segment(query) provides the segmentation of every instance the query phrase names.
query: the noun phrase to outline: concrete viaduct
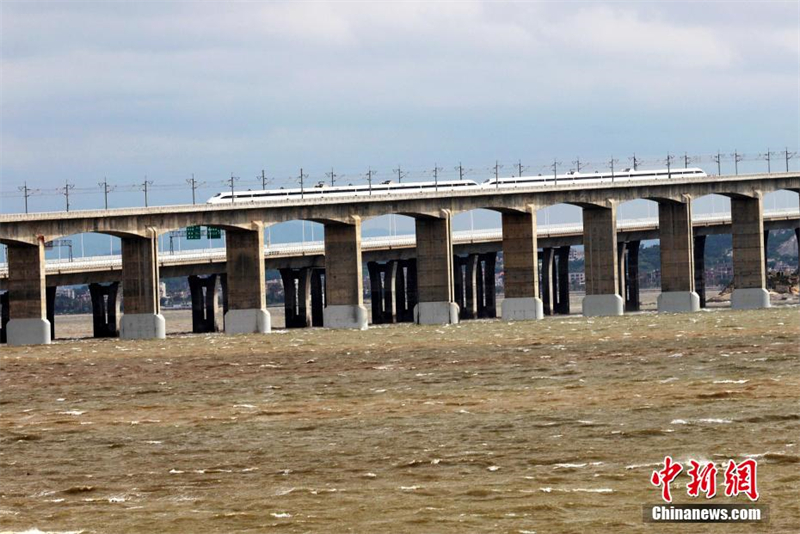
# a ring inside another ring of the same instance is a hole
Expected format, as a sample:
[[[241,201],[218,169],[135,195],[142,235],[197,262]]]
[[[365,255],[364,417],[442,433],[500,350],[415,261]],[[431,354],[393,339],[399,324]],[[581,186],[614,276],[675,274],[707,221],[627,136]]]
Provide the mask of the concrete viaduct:
[[[164,337],[165,329],[158,298],[159,266],[157,240],[160,234],[198,224],[226,229],[226,333],[267,333],[271,327],[265,300],[264,227],[277,223],[296,220],[309,220],[325,224],[324,252],[325,298],[321,324],[331,328],[366,328],[368,315],[363,303],[361,221],[394,212],[416,218],[416,257],[412,271],[408,265],[402,268],[404,283],[415,284],[413,309],[401,309],[420,324],[454,323],[475,311],[477,300],[491,307],[495,295],[469,295],[469,291],[485,293],[486,284],[463,284],[463,273],[469,282],[489,271],[488,261],[468,260],[463,271],[455,264],[451,220],[455,213],[482,208],[498,211],[502,216],[502,247],[505,265],[505,298],[502,309],[503,320],[541,319],[546,301],[552,309],[554,288],[546,295],[540,294],[536,210],[561,203],[582,207],[586,294],[582,307],[584,316],[619,315],[625,310],[624,265],[618,244],[616,212],[619,203],[644,198],[658,202],[661,247],[662,289],[657,308],[663,312],[690,312],[700,308],[700,298],[695,289],[695,245],[691,213],[691,200],[713,193],[731,197],[734,276],[733,308],[742,309],[770,306],[765,284],[763,194],[780,190],[800,192],[800,172],[692,178],[610,184],[574,184],[565,180],[556,185],[494,190],[446,191],[409,195],[283,201],[279,203],[185,206],[0,216],[0,242],[8,245],[8,343],[16,345],[46,343],[51,340],[51,326],[47,318],[47,285],[44,253],[46,241],[90,231],[122,238],[122,267],[120,275],[125,311],[120,322],[120,337],[132,339]],[[400,278],[395,267],[374,264],[373,294],[383,295]],[[314,276],[299,281],[296,274],[287,274],[283,280],[295,288],[318,285]],[[552,271],[553,257],[544,257],[544,270]]]

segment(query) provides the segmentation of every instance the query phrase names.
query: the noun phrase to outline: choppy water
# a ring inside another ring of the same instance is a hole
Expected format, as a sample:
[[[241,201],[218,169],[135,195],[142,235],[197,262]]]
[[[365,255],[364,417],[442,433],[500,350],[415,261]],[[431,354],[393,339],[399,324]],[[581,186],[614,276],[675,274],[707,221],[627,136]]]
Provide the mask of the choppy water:
[[[81,341],[36,348],[3,348],[0,465],[0,531],[165,532],[654,532],[654,527],[641,522],[641,505],[658,503],[659,490],[649,485],[649,475],[667,453],[679,460],[757,457],[762,503],[771,505],[770,525],[692,529],[704,532],[797,532],[800,528],[800,403],[799,321],[796,307],[748,313],[720,311],[677,316],[640,315],[610,319],[561,318],[532,323],[473,322],[451,327],[390,326],[358,333],[305,330],[260,337],[190,336],[154,342]],[[685,496],[684,482],[672,486],[677,502],[697,502]],[[686,531],[686,527],[657,527],[657,531]],[[745,502],[718,496],[718,502]]]

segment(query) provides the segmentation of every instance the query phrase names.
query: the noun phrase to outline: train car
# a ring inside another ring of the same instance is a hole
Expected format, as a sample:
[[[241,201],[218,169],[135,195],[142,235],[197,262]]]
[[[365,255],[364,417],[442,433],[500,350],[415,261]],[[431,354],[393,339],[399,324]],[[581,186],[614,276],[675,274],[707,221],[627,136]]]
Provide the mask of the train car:
[[[492,178],[480,184],[484,188],[496,188],[523,187],[539,185],[567,184],[572,183],[590,184],[626,182],[645,180],[662,180],[691,177],[703,177],[708,176],[701,168],[677,168],[673,169],[641,170],[624,169],[613,173],[609,172],[582,173],[574,172],[557,175],[521,176],[523,177]]]
[[[370,186],[366,185],[328,186],[322,183],[310,188],[236,191],[219,193],[208,199],[207,204],[222,204],[236,202],[267,202],[301,198],[305,199],[326,198],[345,198],[399,194],[412,194],[417,192],[450,191],[467,191],[474,188],[481,189],[491,189],[554,185],[561,184],[595,184],[655,180],[679,179],[689,177],[704,177],[708,175],[700,168],[677,168],[675,169],[639,170],[625,169],[613,173],[609,172],[581,173],[572,172],[555,176],[549,175],[491,178],[480,184],[470,180],[396,183],[389,181]]]
[[[208,199],[207,204],[222,204],[236,202],[265,202],[292,199],[339,198],[392,195],[390,194],[408,194],[417,192],[452,191],[460,191],[479,187],[476,182],[469,180],[459,180],[457,181],[422,182],[394,183],[390,181],[384,182],[370,186],[366,185],[330,186],[319,184],[313,187],[302,189],[298,188],[265,190],[254,190],[219,193]]]

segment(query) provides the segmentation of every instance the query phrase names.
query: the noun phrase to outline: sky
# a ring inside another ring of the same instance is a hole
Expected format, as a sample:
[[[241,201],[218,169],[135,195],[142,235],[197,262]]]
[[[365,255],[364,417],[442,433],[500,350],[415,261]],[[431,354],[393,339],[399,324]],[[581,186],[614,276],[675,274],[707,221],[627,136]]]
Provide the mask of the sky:
[[[518,161],[531,173],[548,172],[554,158],[566,172],[578,158],[597,171],[613,156],[625,167],[635,152],[651,167],[662,167],[667,153],[705,156],[694,163],[716,174],[710,155],[722,150],[724,172],[733,172],[732,152],[746,154],[739,171],[766,169],[759,153],[800,149],[800,2],[784,2],[251,2],[46,2],[0,1],[0,213],[20,212],[24,208],[19,186],[31,186],[30,211],[64,209],[65,198],[56,191],[71,182],[71,210],[103,207],[100,181],[109,180],[111,207],[143,205],[143,193],[137,185],[150,180],[149,204],[190,203],[191,191],[185,181],[193,176],[204,186],[197,194],[200,201],[225,188],[224,181],[234,175],[240,188],[259,188],[262,168],[275,186],[293,186],[302,166],[313,183],[332,170],[347,182],[360,182],[370,167],[380,180],[392,178],[398,166],[410,172],[408,179],[425,179],[436,165],[448,178],[461,161],[474,179],[484,179],[497,160],[508,175]],[[800,155],[789,163],[800,169]]]

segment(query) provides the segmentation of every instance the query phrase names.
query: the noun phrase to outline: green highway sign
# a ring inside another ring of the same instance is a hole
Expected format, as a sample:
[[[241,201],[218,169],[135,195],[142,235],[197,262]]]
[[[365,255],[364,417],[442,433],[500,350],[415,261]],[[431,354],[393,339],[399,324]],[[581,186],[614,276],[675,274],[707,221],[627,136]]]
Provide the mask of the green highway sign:
[[[201,239],[201,226],[191,226],[186,228],[186,238],[189,240],[197,240]]]

